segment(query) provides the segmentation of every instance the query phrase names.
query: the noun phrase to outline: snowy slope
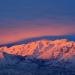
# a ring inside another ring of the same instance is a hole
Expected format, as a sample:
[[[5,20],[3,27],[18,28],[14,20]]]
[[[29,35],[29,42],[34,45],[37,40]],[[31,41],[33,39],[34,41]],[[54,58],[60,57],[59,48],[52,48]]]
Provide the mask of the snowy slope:
[[[69,41],[66,39],[61,39],[59,40],[43,40],[32,42],[27,44],[15,45],[11,47],[8,48],[7,46],[3,47],[0,47],[0,75],[11,75],[9,74],[14,75],[12,74],[17,75],[75,75],[75,42],[71,41]]]
[[[25,56],[32,56],[36,58],[45,59],[55,58],[66,59],[71,57],[75,55],[75,42],[71,41],[69,41],[66,39],[62,39],[60,40],[52,40],[54,41],[50,40],[43,40],[32,42],[27,44],[15,45],[14,46],[7,48],[9,47],[0,47],[0,51],[3,52],[7,52],[5,53],[11,54]]]

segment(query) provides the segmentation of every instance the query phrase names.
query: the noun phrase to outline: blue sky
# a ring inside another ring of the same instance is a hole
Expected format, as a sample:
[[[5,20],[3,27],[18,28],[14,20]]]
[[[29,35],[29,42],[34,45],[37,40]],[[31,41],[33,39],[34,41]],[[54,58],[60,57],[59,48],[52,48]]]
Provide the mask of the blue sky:
[[[15,41],[20,39],[38,36],[55,35],[59,35],[74,34],[75,32],[75,0],[0,0],[0,35],[1,39],[0,37],[0,42],[6,41],[6,40],[11,42],[13,40]],[[18,38],[15,37],[19,36],[18,37]],[[10,40],[8,39],[11,38]]]
[[[70,19],[74,19],[75,17],[75,0],[0,0],[0,19],[22,19],[26,20],[35,19],[44,19],[42,18],[48,19],[53,18],[57,18],[62,17],[60,18],[64,17],[64,20],[66,16],[66,19],[70,17],[72,18]]]

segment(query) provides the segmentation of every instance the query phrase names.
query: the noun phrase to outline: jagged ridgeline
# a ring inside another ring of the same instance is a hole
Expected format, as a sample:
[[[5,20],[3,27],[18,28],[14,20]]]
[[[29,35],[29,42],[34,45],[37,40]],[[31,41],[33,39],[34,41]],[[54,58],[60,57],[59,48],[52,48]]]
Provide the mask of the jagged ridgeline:
[[[32,42],[30,42],[26,44],[16,45],[9,47],[6,46],[0,47],[0,75],[14,75],[12,74],[17,75],[75,75],[75,42],[71,41],[66,40],[68,39],[52,40],[47,40],[43,39],[45,40],[40,40]]]

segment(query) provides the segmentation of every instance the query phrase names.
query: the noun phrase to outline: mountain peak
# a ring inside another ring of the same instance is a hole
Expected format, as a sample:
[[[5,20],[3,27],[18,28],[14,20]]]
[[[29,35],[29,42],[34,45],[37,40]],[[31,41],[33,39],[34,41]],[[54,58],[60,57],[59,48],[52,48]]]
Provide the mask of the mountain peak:
[[[75,42],[71,41],[69,41],[66,39],[60,39],[54,40],[50,40],[42,39],[44,40],[33,41],[35,42],[30,42],[26,44],[16,45],[13,46],[8,48],[9,47],[4,46],[6,47],[0,47],[0,51],[3,52],[5,52],[11,54],[25,56],[31,56],[35,58],[42,59],[49,59],[53,58],[58,59],[58,58],[62,59],[66,59],[71,57],[75,55]]]

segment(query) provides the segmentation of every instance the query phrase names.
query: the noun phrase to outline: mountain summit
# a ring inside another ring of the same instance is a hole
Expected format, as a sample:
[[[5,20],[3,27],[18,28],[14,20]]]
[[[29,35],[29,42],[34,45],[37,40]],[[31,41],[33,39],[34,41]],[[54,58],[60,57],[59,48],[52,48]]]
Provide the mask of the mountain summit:
[[[68,39],[53,40],[48,40],[44,39],[42,40],[36,41],[25,44],[17,45],[15,45],[11,47],[3,46],[5,47],[0,47],[0,52],[5,52],[9,54],[17,55],[24,56],[30,56],[34,58],[41,59],[52,59],[50,58],[59,59],[67,59],[74,56],[75,54],[75,42],[71,41],[66,40]]]
[[[42,40],[41,40],[30,42],[26,44],[16,45],[9,47],[6,46],[0,47],[0,75],[75,75],[75,56],[74,58],[75,54],[75,42],[73,41],[68,41],[67,39],[53,40],[48,40],[44,39]]]

